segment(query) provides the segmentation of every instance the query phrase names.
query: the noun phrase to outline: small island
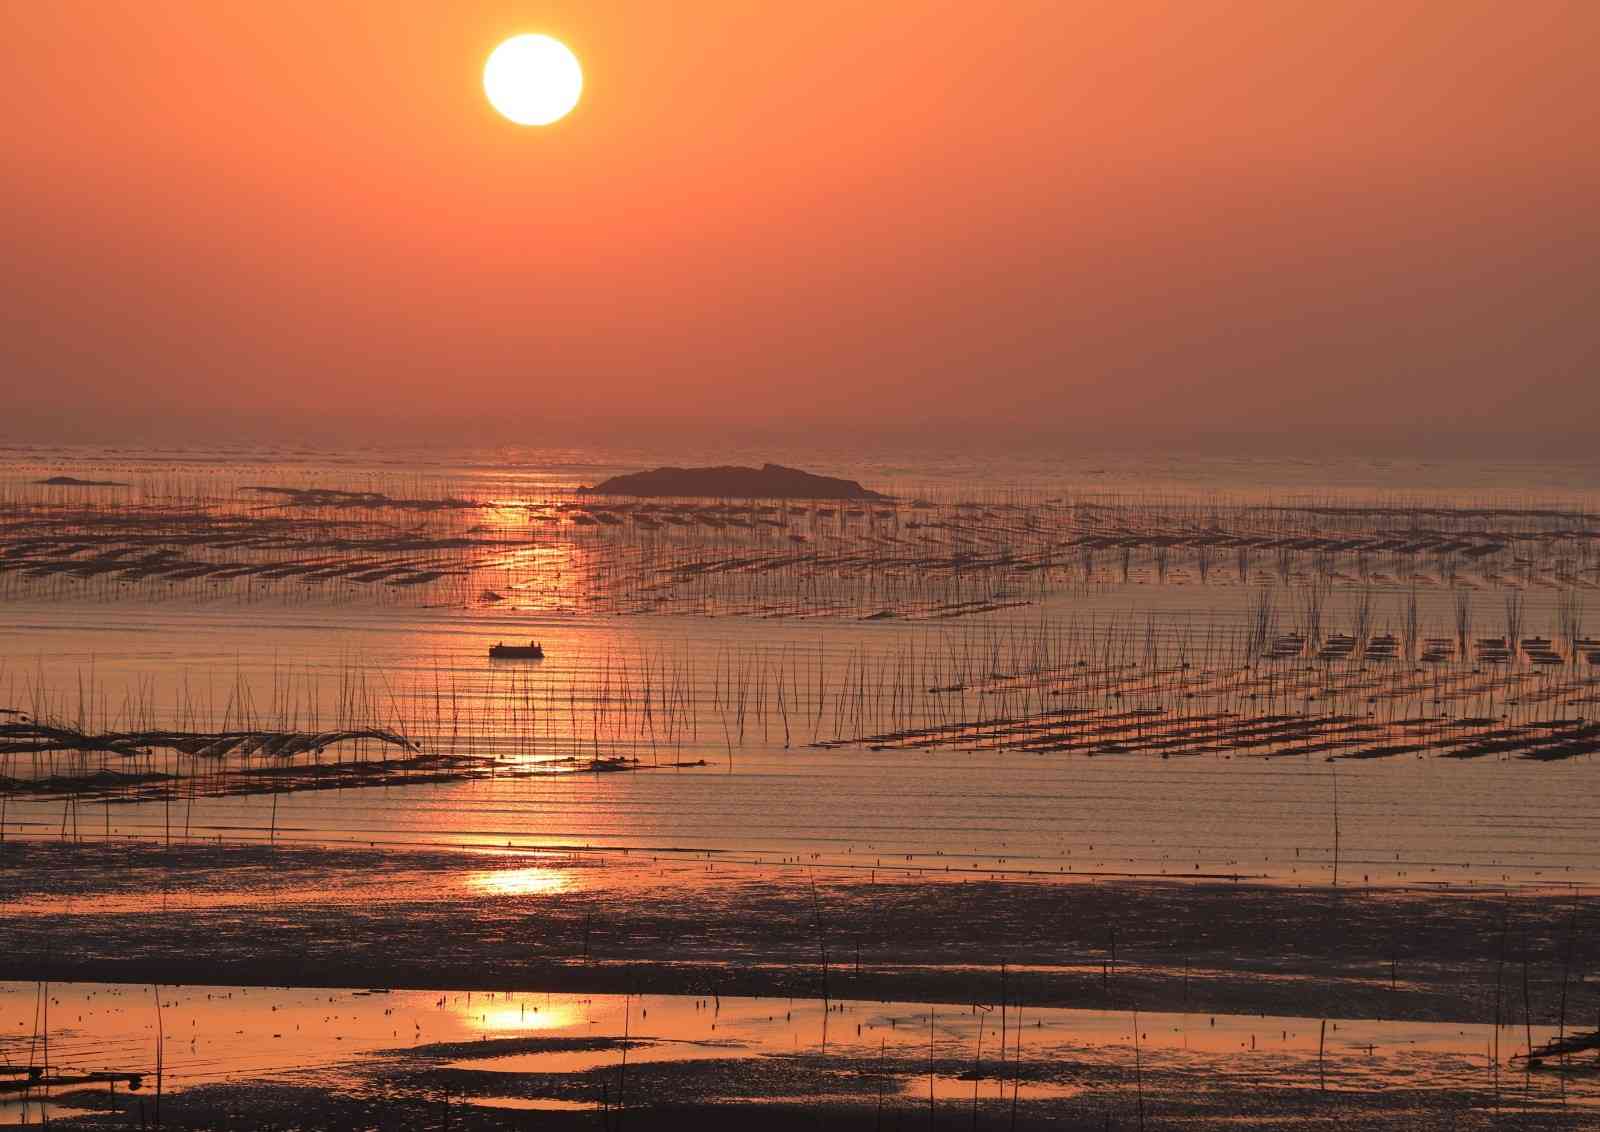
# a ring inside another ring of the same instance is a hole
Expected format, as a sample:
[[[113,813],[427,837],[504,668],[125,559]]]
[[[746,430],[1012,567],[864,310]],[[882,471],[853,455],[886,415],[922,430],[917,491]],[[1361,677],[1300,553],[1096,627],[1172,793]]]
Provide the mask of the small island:
[[[611,495],[640,497],[841,500],[883,500],[889,497],[867,489],[856,481],[819,475],[769,462],[761,467],[725,466],[690,468],[666,467],[614,477],[592,487],[579,487],[579,494]]]
[[[125,487],[130,485],[121,481],[82,479],[68,475],[57,475],[45,479],[34,481],[36,485],[47,486],[104,487]]]

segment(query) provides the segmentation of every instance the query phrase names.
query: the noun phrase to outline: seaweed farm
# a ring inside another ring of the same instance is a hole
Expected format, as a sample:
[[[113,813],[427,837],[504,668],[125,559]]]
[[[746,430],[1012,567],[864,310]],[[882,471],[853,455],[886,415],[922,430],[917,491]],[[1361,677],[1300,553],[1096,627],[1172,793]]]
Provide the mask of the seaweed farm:
[[[1595,646],[1583,628],[1582,590],[1558,591],[1540,636],[1520,590],[1494,596],[1459,586],[1428,606],[1421,587],[1387,591],[1253,586],[1238,617],[1152,611],[922,625],[855,619],[819,635],[816,624],[715,618],[691,634],[680,617],[540,623],[551,659],[529,663],[486,661],[479,649],[488,629],[471,610],[426,619],[382,610],[348,620],[339,646],[372,649],[305,659],[306,641],[327,639],[320,627],[278,624],[260,607],[172,626],[162,607],[124,613],[131,640],[178,634],[213,664],[152,674],[141,652],[102,651],[101,613],[60,611],[49,630],[58,658],[0,668],[1,829],[89,839],[137,832],[166,841],[216,837],[404,840],[736,852],[758,862],[794,855],[840,863],[860,851],[917,868],[939,853],[970,868],[1160,876],[1184,872],[1278,880],[1417,878],[1456,883],[1586,881],[1600,872],[1586,829],[1589,794],[1571,789],[1597,747]],[[1542,820],[1483,852],[1479,822],[1505,791],[1546,809]],[[1246,838],[1216,818],[1223,799],[1260,808]],[[907,797],[930,827],[893,821],[893,799]],[[993,791],[994,774],[1034,789]]]
[[[0,960],[4,1119],[92,1126],[141,1119],[185,1126],[417,1127],[606,1126],[748,1119],[942,1127],[1233,1126],[1242,1113],[1271,1126],[1319,1128],[1331,1109],[1350,1127],[1583,1127],[1595,1120],[1591,1078],[1600,803],[1600,510],[1592,493],[1482,484],[1458,491],[1304,490],[1290,473],[1253,491],[1204,479],[1022,486],[914,467],[868,481],[884,497],[856,500],[620,498],[580,490],[609,467],[409,471],[319,460],[150,466],[87,460],[19,464],[0,488]]]
[[[1259,500],[943,486],[911,497],[861,502],[633,500],[556,491],[535,481],[481,485],[372,473],[358,481],[296,486],[242,482],[227,476],[120,481],[10,482],[0,497],[0,598],[199,603],[361,604],[490,609],[506,614],[691,614],[793,619],[855,617],[943,620],[974,617],[1141,588],[1206,589],[1212,606],[1238,608],[1259,585],[1307,592],[1398,588],[1523,590],[1543,594],[1594,587],[1600,579],[1600,518],[1580,506],[1319,500]]]

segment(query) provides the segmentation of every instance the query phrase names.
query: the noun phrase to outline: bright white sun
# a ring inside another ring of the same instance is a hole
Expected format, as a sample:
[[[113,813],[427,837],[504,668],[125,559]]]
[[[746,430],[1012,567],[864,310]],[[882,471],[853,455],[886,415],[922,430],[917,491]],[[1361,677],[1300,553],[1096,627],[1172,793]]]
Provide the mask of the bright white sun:
[[[541,126],[551,124],[568,114],[579,100],[583,82],[582,70],[576,56],[560,41],[542,34],[523,34],[504,40],[490,55],[485,65],[483,77],[484,88],[489,101],[500,114],[520,125]]]

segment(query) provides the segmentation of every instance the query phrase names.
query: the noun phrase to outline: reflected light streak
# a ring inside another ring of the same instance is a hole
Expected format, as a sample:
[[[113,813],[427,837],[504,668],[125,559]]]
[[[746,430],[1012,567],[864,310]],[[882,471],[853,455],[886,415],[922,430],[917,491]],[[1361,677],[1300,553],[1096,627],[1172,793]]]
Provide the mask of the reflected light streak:
[[[524,868],[488,871],[471,874],[467,880],[469,887],[486,894],[519,896],[553,894],[567,891],[571,886],[571,878],[566,871],[545,867],[533,866]]]
[[[499,1033],[559,1030],[576,1026],[584,1020],[575,1004],[552,1004],[533,1002],[509,1003],[499,1002],[487,1003],[480,999],[469,1005],[464,997],[452,1008],[463,1026],[477,1032],[491,1035]]]

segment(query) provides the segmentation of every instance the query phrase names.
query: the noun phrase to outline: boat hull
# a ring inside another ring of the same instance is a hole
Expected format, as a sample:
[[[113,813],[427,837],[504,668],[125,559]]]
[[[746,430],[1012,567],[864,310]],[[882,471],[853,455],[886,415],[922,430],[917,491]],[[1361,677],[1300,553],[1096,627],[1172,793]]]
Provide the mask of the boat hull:
[[[544,653],[541,647],[496,645],[490,647],[488,656],[492,659],[544,659]]]

